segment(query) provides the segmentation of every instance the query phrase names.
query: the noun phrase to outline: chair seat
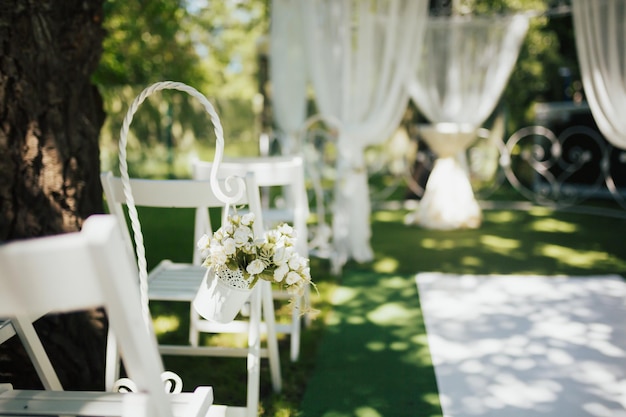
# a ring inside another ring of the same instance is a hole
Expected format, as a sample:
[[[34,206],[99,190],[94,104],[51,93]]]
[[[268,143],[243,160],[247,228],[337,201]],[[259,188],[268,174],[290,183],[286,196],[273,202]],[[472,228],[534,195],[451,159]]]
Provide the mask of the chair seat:
[[[55,413],[62,415],[84,416],[93,415],[121,416],[135,405],[149,400],[148,394],[130,394],[114,392],[72,391],[18,390],[7,389],[7,384],[3,384],[0,396],[0,415],[10,415],[14,416],[43,414],[48,415]],[[199,387],[192,393],[188,392],[175,394],[168,394],[172,404],[173,415],[182,417],[199,416],[205,416],[209,410],[213,401],[213,391],[211,387]]]
[[[192,301],[199,289],[207,269],[200,265],[195,265],[183,263],[175,263],[168,260],[165,260],[160,262],[148,276],[148,294],[150,300],[171,301]]]

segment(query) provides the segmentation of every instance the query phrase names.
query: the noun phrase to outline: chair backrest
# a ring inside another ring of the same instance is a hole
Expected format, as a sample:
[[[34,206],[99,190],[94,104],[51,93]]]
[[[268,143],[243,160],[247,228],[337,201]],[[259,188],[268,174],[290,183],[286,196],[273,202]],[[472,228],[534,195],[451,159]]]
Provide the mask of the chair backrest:
[[[145,415],[162,416],[172,416],[172,410],[161,380],[163,367],[152,328],[140,301],[139,289],[136,283],[136,270],[130,261],[123,238],[115,218],[109,215],[95,215],[86,220],[81,232],[11,242],[0,246],[0,316],[19,316],[35,317],[54,312],[65,312],[103,306],[107,313],[110,325],[117,338],[128,374],[134,381],[141,392],[149,394],[148,409]]]
[[[305,171],[303,159],[299,156],[271,156],[263,157],[225,158],[219,165],[218,176],[222,178],[233,176],[241,176],[252,173],[259,187],[278,187],[282,188],[281,196],[284,203],[284,213],[275,219],[270,212],[272,208],[270,203],[262,202],[266,220],[274,220],[284,221],[292,224],[298,235],[297,250],[303,256],[308,257],[308,241],[307,222],[309,215],[309,206],[305,182]],[[194,161],[192,170],[194,179],[207,180],[210,176],[213,163],[204,161]]]
[[[214,230],[208,210],[212,208],[218,208],[222,210],[222,216],[226,215],[231,208],[222,201],[214,192],[209,180],[156,180],[131,178],[129,180],[135,207],[186,208],[192,208],[196,210],[193,241],[189,241],[190,251],[193,255],[193,263],[199,265],[202,260],[196,244],[203,234],[211,235]],[[117,217],[126,239],[127,244],[132,245],[131,237],[125,218],[125,211],[124,207],[127,203],[122,178],[113,176],[111,172],[101,173],[101,179],[109,211]],[[259,191],[253,174],[246,174],[238,177],[243,179],[245,187],[245,192],[234,204],[248,206],[250,210],[254,212],[258,219],[254,224],[254,234],[260,237],[264,231]],[[136,244],[137,232],[133,230]],[[227,180],[221,181],[228,184]]]

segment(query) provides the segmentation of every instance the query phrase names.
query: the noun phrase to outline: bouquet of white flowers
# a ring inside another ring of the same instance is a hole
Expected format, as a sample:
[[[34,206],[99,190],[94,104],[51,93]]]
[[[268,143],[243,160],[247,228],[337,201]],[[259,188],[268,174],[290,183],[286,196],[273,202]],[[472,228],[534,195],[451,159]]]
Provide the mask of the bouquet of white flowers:
[[[260,279],[275,283],[285,288],[292,297],[302,296],[307,285],[312,284],[310,275],[309,260],[297,253],[294,246],[296,237],[294,229],[287,224],[281,224],[275,228],[267,231],[263,237],[255,237],[252,228],[255,219],[254,214],[249,213],[242,216],[235,214],[228,217],[228,221],[215,232],[212,237],[205,235],[198,241],[198,247],[205,259],[203,265],[207,267],[213,267],[216,272],[225,267],[234,270],[241,270],[251,289],[256,283]]]

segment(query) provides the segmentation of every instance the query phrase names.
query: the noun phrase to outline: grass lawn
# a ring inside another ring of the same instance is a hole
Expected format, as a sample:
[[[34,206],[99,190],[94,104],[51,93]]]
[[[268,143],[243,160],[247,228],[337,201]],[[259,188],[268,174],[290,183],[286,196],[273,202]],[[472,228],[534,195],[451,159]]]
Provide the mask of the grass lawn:
[[[372,216],[372,244],[376,258],[369,264],[348,263],[341,277],[330,276],[327,260],[311,259],[312,275],[321,295],[313,297],[314,306],[323,312],[303,333],[300,362],[290,363],[287,338],[280,341],[284,391],[279,394],[271,393],[268,365],[263,360],[261,402],[262,416],[313,416],[311,401],[337,396],[336,386],[323,386],[323,373],[339,366],[332,363],[351,351],[340,351],[330,355],[324,338],[340,340],[342,323],[359,323],[377,303],[381,307],[415,291],[412,275],[424,271],[438,271],[450,273],[495,274],[589,275],[594,274],[626,274],[626,246],[621,242],[622,230],[626,230],[626,220],[535,208],[528,211],[499,210],[485,211],[483,225],[478,230],[433,231],[414,226],[406,226],[401,222],[407,211],[375,211]],[[214,385],[216,403],[244,405],[245,401],[245,365],[242,359],[186,357],[164,357],[166,368],[177,372],[183,379],[187,391],[198,385]],[[184,236],[192,236],[192,212],[181,211],[173,215],[160,210],[140,210],[149,265],[153,265],[164,257],[177,261],[189,261],[193,242],[184,240]],[[403,346],[399,337],[405,331],[397,325],[410,318],[414,352],[404,352],[420,370],[420,375],[411,379],[410,391],[416,394],[415,405],[423,416],[435,417],[441,413],[418,300],[407,300],[411,303],[409,316],[384,325],[394,329],[389,335],[397,338],[395,346]],[[157,332],[163,341],[185,343],[187,336],[188,306],[180,303],[155,303],[151,306]],[[368,415],[360,405],[344,402],[341,411],[332,416]],[[365,378],[361,372],[338,373],[343,386],[350,386],[350,378]],[[341,297],[349,291],[359,291],[369,298],[349,299]],[[376,346],[369,346],[365,349],[356,349],[361,354],[372,353],[372,361],[376,361]],[[216,336],[210,341],[220,343],[223,336]],[[355,395],[354,401],[366,401]],[[371,283],[373,291],[366,291]],[[358,339],[349,341],[358,345]]]

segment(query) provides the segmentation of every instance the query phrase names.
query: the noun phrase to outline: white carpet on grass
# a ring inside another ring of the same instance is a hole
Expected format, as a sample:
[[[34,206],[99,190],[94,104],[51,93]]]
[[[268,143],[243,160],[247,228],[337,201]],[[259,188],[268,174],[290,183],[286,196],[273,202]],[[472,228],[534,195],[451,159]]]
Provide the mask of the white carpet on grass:
[[[620,276],[572,277],[520,276],[483,276],[419,273],[416,279],[441,401],[444,417],[626,417],[626,284]]]

